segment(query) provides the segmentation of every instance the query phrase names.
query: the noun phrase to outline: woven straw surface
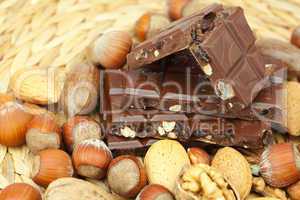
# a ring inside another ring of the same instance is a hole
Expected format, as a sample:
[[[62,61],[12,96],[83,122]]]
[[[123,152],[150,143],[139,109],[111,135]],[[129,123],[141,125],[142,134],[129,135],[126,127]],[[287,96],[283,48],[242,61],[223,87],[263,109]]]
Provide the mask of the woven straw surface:
[[[166,14],[166,1],[160,0],[41,0],[0,0],[0,92],[4,93],[9,91],[9,85],[10,77],[20,70],[36,68],[59,68],[66,72],[74,65],[83,61],[86,59],[86,48],[101,34],[110,30],[126,30],[133,34],[133,28],[136,21],[145,11],[153,11]],[[290,35],[293,28],[300,24],[300,0],[206,0],[199,4],[203,7],[213,2],[220,2],[229,5],[237,5],[243,7],[247,16],[248,21],[258,37],[268,37],[277,38],[283,40],[289,40]],[[36,186],[30,178],[30,165],[32,156],[27,147],[17,148],[7,148],[0,145],[0,189],[14,182],[25,182]]]

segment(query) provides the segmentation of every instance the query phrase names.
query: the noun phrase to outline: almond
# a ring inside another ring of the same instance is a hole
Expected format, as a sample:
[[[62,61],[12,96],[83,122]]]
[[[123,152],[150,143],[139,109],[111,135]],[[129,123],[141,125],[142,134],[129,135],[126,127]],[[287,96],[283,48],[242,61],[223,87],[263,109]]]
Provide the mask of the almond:
[[[179,142],[172,140],[162,140],[153,144],[149,149],[146,154],[144,161],[148,178],[150,184],[159,184],[165,187],[171,191],[174,191],[176,183],[177,178],[182,170],[185,166],[190,165],[189,157],[184,148]]]
[[[223,174],[229,181],[238,191],[241,199],[245,199],[248,195],[250,192],[252,185],[252,176],[250,166],[249,164],[243,155],[234,149],[230,147],[226,147],[219,150],[218,151],[214,157],[212,161],[212,167],[213,167]]]
[[[65,77],[65,73],[64,69],[60,68],[47,68],[37,69],[31,68],[33,69],[24,69],[17,72],[13,75],[10,83],[10,87],[16,97],[27,102],[37,104],[45,105],[50,104],[57,103],[63,88]]]

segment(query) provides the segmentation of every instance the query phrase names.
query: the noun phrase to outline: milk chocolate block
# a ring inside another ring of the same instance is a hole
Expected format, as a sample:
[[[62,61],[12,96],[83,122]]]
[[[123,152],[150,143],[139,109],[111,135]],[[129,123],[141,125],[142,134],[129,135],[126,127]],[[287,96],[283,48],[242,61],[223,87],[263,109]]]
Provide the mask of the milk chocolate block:
[[[174,139],[178,139],[182,141],[188,140],[191,136],[190,128],[189,123],[189,119],[187,115],[177,113],[153,111],[140,110],[136,110],[128,110],[121,113],[111,114],[111,123],[108,129],[110,134],[115,135],[122,136],[128,138],[143,138],[152,137],[156,138],[165,137]]]
[[[184,54],[178,54],[178,55],[165,58],[162,65],[157,64],[148,67],[130,71],[114,70],[106,71],[105,76],[107,80],[105,87],[108,92],[106,101],[110,101],[111,106],[109,109],[113,112],[121,112],[128,109],[148,109],[166,111],[189,113],[193,113],[230,118],[238,118],[248,120],[258,120],[269,121],[281,123],[282,119],[282,109],[284,106],[282,99],[284,91],[282,85],[286,79],[286,70],[281,63],[277,63],[274,59],[264,59],[264,64],[268,66],[265,76],[269,81],[265,83],[264,87],[251,105],[241,110],[239,106],[231,108],[215,94],[210,82],[202,73],[196,72],[195,66],[199,69],[192,61],[189,56],[183,59]]]
[[[131,150],[140,150],[146,148],[150,146],[157,141],[157,139],[151,138],[126,138],[118,136],[108,134],[106,137],[107,143],[110,150],[120,150],[124,151]]]
[[[270,123],[266,123],[258,120],[254,121],[241,120],[237,119],[230,119],[211,117],[206,116],[202,115],[194,115],[191,119],[191,130],[192,134],[191,141],[198,141],[225,146],[239,146],[244,148],[257,149],[261,148],[274,142],[272,135],[271,127]]]
[[[176,113],[163,113],[152,111],[153,112],[142,110],[133,110],[120,114],[113,114],[111,124],[108,126],[109,134],[124,137],[129,139],[140,138],[166,138],[177,139],[181,141],[198,141],[226,146],[237,146],[254,149],[261,148],[265,145],[268,145],[272,140],[272,134],[270,124],[259,121],[250,121],[235,119],[228,119],[195,114],[196,115],[188,115]]]
[[[197,13],[175,22],[161,32],[156,36],[136,46],[128,56],[128,63],[129,69],[136,69],[147,65],[180,51],[186,50],[190,53],[211,82],[216,94],[232,108],[237,106],[242,109],[248,106],[255,98],[264,85],[265,66],[262,56],[255,46],[255,38],[247,22],[242,9],[239,7],[232,7],[224,9],[221,5],[214,4]]]

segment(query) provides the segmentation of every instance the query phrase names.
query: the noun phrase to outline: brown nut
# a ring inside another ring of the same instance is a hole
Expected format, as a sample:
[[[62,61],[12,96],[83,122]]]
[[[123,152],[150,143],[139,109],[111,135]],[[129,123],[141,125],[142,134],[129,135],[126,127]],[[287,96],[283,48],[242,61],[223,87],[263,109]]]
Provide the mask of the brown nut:
[[[110,162],[112,159],[112,154],[111,152],[103,141],[96,139],[87,139],[89,140],[85,140],[77,145],[74,150],[72,156],[74,167],[77,173],[82,176],[90,178],[100,179],[104,177],[106,175],[106,171]]]
[[[81,63],[83,64],[78,64],[73,67],[68,73],[64,84],[63,91],[60,97],[60,106],[63,107],[65,113],[68,117],[72,117],[76,115],[82,115],[89,114],[94,111],[97,105],[99,93],[99,84],[100,74],[99,69],[95,66],[89,63]]]
[[[177,200],[187,199],[191,200],[208,199],[213,199],[236,200],[240,200],[239,194],[236,190],[222,174],[215,169],[207,165],[203,164],[196,164],[198,165],[193,165],[184,169],[179,176],[176,183],[175,196]]]
[[[300,200],[300,181],[298,181],[298,182],[292,185],[287,188],[287,191],[290,197],[294,200]]]
[[[141,160],[134,156],[126,155],[122,155],[112,160],[109,166],[107,176],[108,183],[113,192],[123,197],[130,198],[135,197],[147,183],[147,178],[145,169],[143,164]]]
[[[23,183],[16,183],[8,186],[1,191],[0,192],[0,199],[3,200],[42,200],[42,198],[40,192],[36,189],[30,185]]]
[[[167,188],[169,191],[174,192],[174,188],[176,183],[177,178],[181,171],[183,167],[189,165],[190,161],[186,151],[182,145],[178,142],[173,140],[160,140],[152,145],[148,150],[145,156],[144,160],[147,174],[148,178],[150,184],[159,184]]]
[[[90,139],[100,139],[102,138],[100,125],[94,120],[91,118],[87,116],[75,116],[67,121],[64,125],[63,128],[63,136],[65,144],[69,152],[72,152],[75,146],[79,143],[85,140]]]
[[[298,27],[296,27],[293,32],[291,38],[291,43],[299,48],[300,48],[300,26]]]
[[[193,148],[189,148],[187,151],[188,154],[191,162],[191,164],[205,164],[209,165],[210,163],[210,155],[205,151],[201,149],[196,147],[191,147]]]
[[[274,187],[278,187],[279,188],[288,186],[296,182],[300,179],[300,173],[298,163],[299,163],[300,155],[299,149],[298,149],[296,144],[288,143],[284,143],[280,144],[270,145],[263,153],[261,157],[260,166],[260,174],[268,184]]]
[[[139,194],[136,198],[136,200],[170,200],[174,200],[174,199],[173,195],[169,192],[169,190],[162,186],[157,184],[152,184],[147,186],[139,193]]]
[[[192,1],[190,0],[169,0],[168,3],[168,12],[169,16],[172,20],[176,20],[180,19],[183,15],[183,11],[186,6]]]
[[[101,187],[98,186],[91,183],[90,182],[79,179],[73,178],[60,178],[60,179],[53,181],[47,188],[44,195],[44,200],[85,200],[89,199],[90,200],[126,200],[116,195],[112,194]]]
[[[300,97],[298,94],[298,92],[300,88],[300,83],[298,82],[290,81],[286,84],[287,88],[287,123],[288,133],[293,136],[300,136],[300,125],[299,121],[300,113],[300,105],[298,102],[300,101]]]
[[[73,171],[72,161],[68,154],[65,152],[61,150],[53,149],[49,149],[38,152],[38,153],[34,158],[34,160],[32,172],[32,177],[34,181],[35,182],[40,185],[44,187],[46,187],[53,181],[60,178],[73,176]]]
[[[135,28],[135,34],[140,41],[143,41],[154,36],[156,34],[163,28],[167,26],[170,22],[168,18],[165,16],[161,14],[151,13],[148,12],[146,13],[140,17],[136,23]]]
[[[91,58],[93,62],[101,64],[104,67],[108,69],[114,69],[122,67],[126,60],[126,56],[130,51],[132,45],[132,41],[131,37],[127,32],[121,31],[112,31],[104,34],[97,39],[90,50]]]
[[[32,115],[24,111],[24,110],[23,106],[14,101],[9,101],[0,105],[0,144],[11,147],[19,146],[25,144],[26,140],[25,136],[26,134],[27,129],[27,125],[30,121],[32,119]]]
[[[49,115],[48,114],[44,114],[42,115],[38,115],[33,118],[29,123],[27,126],[26,139],[26,143],[30,150],[35,153],[41,150],[53,148],[55,149],[59,149],[61,145],[62,140],[61,131],[60,127],[56,124],[55,120]]]
[[[213,167],[221,173],[223,174],[223,176],[227,178],[234,187],[239,193],[241,199],[245,199],[248,194],[250,193],[252,185],[252,175],[249,163],[248,162],[243,155],[234,149],[230,147],[226,147],[219,150],[218,151],[214,157],[212,161],[212,165],[211,166]]]

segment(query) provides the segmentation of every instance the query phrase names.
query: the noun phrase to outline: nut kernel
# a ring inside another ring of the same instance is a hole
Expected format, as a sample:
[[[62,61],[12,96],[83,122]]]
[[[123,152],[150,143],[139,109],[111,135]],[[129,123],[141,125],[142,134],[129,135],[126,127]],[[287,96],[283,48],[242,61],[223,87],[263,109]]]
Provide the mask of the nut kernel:
[[[173,131],[176,125],[176,122],[171,122],[163,121],[162,124],[164,130],[169,133],[169,132]]]
[[[174,105],[170,107],[169,106],[169,111],[176,112],[178,112],[182,110],[182,106],[180,105]]]
[[[164,129],[160,126],[159,126],[157,130],[159,134],[159,135],[164,136],[166,133]]]
[[[121,135],[128,138],[128,137],[133,138],[136,136],[136,132],[130,128],[129,127],[125,127],[121,129]]]
[[[203,65],[202,69],[204,73],[208,76],[211,76],[213,74],[213,70],[210,64],[208,64],[204,66]]]
[[[235,95],[233,88],[231,84],[227,83],[223,80],[219,80],[215,86],[215,91],[217,95],[218,96],[223,100],[227,100],[233,98]]]

